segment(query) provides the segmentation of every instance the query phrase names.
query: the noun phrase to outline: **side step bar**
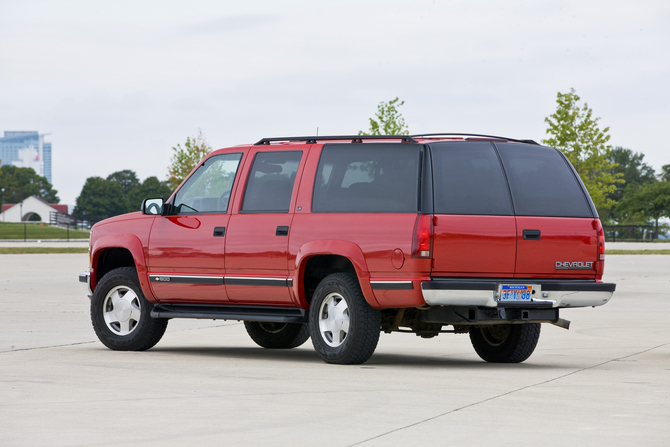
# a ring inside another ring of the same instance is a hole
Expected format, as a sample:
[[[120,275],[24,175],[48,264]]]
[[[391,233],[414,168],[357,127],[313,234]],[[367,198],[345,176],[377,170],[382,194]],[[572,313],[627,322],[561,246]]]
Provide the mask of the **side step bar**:
[[[252,306],[218,305],[206,305],[156,304],[151,312],[151,318],[184,318],[207,319],[237,320],[267,322],[290,323],[308,323],[308,314],[304,309],[296,308]]]

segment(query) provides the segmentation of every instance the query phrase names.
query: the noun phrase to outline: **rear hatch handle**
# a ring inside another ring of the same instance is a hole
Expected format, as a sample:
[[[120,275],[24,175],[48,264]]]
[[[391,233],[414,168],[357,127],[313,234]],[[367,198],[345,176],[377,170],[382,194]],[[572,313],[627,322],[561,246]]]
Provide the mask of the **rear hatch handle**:
[[[523,232],[523,240],[540,240],[541,238],[541,234],[540,230],[532,229],[524,229]]]

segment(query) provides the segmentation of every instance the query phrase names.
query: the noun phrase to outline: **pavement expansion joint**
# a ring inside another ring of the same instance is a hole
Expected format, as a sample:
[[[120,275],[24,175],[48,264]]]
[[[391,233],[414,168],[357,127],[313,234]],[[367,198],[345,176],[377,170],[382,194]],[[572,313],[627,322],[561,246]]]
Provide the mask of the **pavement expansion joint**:
[[[375,440],[400,431],[420,425],[453,413],[510,395],[527,389],[532,388],[553,382],[567,377],[611,363],[649,352],[665,346],[670,345],[670,343],[665,343],[624,356],[607,360],[598,364],[586,367],[540,382],[522,387],[466,405],[460,407],[407,425],[349,445],[348,447],[352,447],[365,444],[370,441]]]

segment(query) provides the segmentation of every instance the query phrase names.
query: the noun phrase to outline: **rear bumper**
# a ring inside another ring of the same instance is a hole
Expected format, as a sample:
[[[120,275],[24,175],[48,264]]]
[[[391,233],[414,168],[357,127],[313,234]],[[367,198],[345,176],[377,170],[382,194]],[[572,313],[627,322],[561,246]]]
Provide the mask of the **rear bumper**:
[[[466,306],[501,307],[548,308],[557,308],[599,306],[607,303],[611,299],[617,284],[609,283],[598,283],[594,281],[576,280],[509,279],[470,279],[434,278],[429,281],[422,281],[422,294],[427,305]],[[502,284],[530,284],[539,286],[538,293],[530,301],[518,302],[502,302],[498,300],[500,286]]]

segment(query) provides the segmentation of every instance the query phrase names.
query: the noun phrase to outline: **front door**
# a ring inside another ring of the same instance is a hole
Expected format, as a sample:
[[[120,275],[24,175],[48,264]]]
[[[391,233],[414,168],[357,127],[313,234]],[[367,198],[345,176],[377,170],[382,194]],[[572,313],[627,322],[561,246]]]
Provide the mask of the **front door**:
[[[242,153],[214,155],[204,161],[175,194],[169,215],[157,217],[151,230],[147,257],[149,276],[153,293],[160,302],[185,301],[200,303],[223,303],[228,302],[223,279],[225,270],[224,245],[230,216],[228,207]]]

